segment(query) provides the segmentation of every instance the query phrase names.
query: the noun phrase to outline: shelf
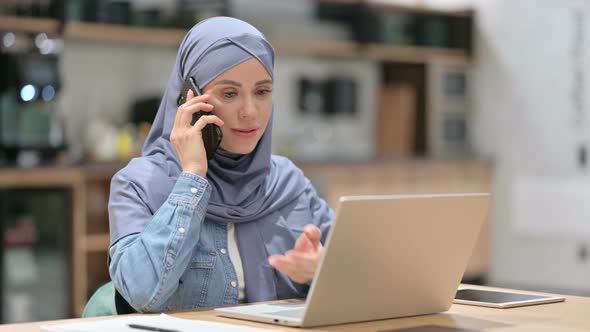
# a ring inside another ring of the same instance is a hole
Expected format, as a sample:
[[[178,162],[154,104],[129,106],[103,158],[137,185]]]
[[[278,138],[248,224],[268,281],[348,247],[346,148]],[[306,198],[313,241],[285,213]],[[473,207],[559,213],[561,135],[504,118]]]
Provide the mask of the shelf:
[[[284,55],[306,55],[340,57],[359,57],[360,55],[359,51],[361,47],[357,43],[350,41],[289,41],[287,42],[271,41],[271,44],[277,53]]]
[[[178,47],[186,34],[188,30],[180,29],[144,28],[119,25],[92,23],[75,22],[66,24],[64,34],[65,39],[92,41],[98,41],[130,44]]]
[[[278,54],[285,55],[325,56],[342,58],[351,57],[367,57],[375,60],[382,61],[413,63],[426,63],[436,61],[450,63],[469,63],[470,59],[466,51],[460,50],[405,46],[387,46],[376,44],[362,45],[352,41],[311,41],[297,40],[295,41],[272,41],[271,43]],[[142,28],[103,24],[89,23],[70,23],[65,26],[65,37],[71,39],[92,41],[115,42],[143,45],[154,45],[178,47],[187,32],[181,29],[160,29]]]
[[[405,12],[419,14],[434,15],[460,17],[471,17],[473,14],[473,10],[469,8],[456,10],[441,9],[422,5],[411,5],[400,3],[395,3],[390,0],[318,0],[319,3],[327,5],[359,5],[363,4],[371,8],[390,11]]]
[[[57,187],[69,187],[81,182],[82,179],[81,174],[78,169],[67,167],[53,167],[49,168],[35,168],[31,169],[5,168],[0,170],[0,188],[34,188]]]
[[[0,31],[23,32],[29,32],[33,33],[38,32],[44,32],[50,34],[58,34],[60,26],[60,22],[56,20],[52,19],[44,18],[22,17],[12,16],[0,16]]]
[[[85,252],[105,252],[108,250],[110,242],[110,234],[95,234],[93,235],[87,235],[85,239],[84,238],[85,244]]]
[[[386,62],[421,63],[431,63],[468,64],[472,61],[466,50],[423,47],[409,46],[391,46],[375,44],[368,44],[363,50],[364,56],[376,60]]]
[[[367,0],[366,2],[370,7],[378,9],[391,11],[406,12],[418,14],[433,15],[447,16],[460,17],[470,17],[474,14],[472,9],[451,10],[439,9],[434,7],[430,7],[422,5],[418,5],[414,6],[410,5],[400,4],[391,3],[391,1],[383,0]]]
[[[70,23],[66,25],[64,34],[67,39],[94,41],[126,43],[145,45],[156,45],[178,47],[180,43],[186,34],[188,30],[178,29],[169,29],[141,28],[116,25],[89,23]],[[326,42],[322,41],[292,41],[288,42],[273,42],[271,43],[277,52],[286,54],[332,56],[341,57],[358,56],[358,46],[354,42],[346,41],[330,41]]]
[[[293,42],[271,42],[277,52],[282,55],[300,55],[317,56],[346,57],[367,58],[383,62],[422,63],[438,63],[461,64],[468,64],[472,61],[467,51],[459,49],[440,48],[413,46],[393,46],[377,44],[368,44],[364,45],[349,41],[295,41]]]
[[[365,2],[366,1],[360,0],[318,0],[317,2],[322,4],[333,5],[352,5],[361,4]]]
[[[354,57],[366,57],[380,61],[412,63],[426,63],[435,61],[450,63],[470,63],[470,58],[466,51],[460,50],[431,48],[407,46],[387,46],[376,44],[362,45],[352,41],[312,41],[296,40],[294,41],[275,41],[271,42],[277,52],[282,55],[326,56],[339,58]],[[140,45],[150,45],[172,47],[178,47],[188,31],[181,29],[143,28],[118,25],[76,22],[65,24],[64,35],[66,39],[76,40],[120,43]],[[8,17],[9,21],[3,21],[4,17],[0,17],[0,29],[9,26],[14,29],[20,24],[20,30],[33,31],[43,30],[46,32],[58,30],[58,21]]]
[[[4,168],[0,169],[0,188],[36,188],[59,187],[70,187],[78,185],[84,181],[101,181],[108,180],[119,170],[126,165],[122,162],[112,162],[114,163],[94,164],[82,167],[66,166],[40,167],[28,169],[22,168]]]

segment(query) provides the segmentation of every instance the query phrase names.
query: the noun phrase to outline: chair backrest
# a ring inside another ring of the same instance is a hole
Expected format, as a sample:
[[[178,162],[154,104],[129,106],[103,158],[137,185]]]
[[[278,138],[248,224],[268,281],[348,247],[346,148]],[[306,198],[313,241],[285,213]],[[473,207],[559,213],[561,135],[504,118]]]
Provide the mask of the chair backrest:
[[[97,289],[91,297],[86,305],[82,315],[82,317],[89,317],[106,316],[115,315],[119,312],[116,308],[115,294],[116,292],[115,288],[112,282],[108,282]]]

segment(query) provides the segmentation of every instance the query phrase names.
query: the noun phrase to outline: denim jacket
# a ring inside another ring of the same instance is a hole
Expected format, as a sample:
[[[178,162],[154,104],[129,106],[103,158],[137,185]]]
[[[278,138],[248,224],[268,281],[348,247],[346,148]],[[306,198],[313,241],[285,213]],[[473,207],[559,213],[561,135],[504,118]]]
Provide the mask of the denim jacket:
[[[135,310],[142,312],[158,312],[192,308],[218,306],[238,303],[238,279],[227,249],[227,224],[211,221],[204,217],[212,189],[205,178],[182,172],[167,200],[157,211],[141,233],[131,234],[121,239],[111,246],[109,253],[110,257],[109,272],[117,290]],[[300,294],[280,294],[281,290],[278,290],[280,298],[293,297],[305,297],[309,287],[303,287]],[[327,209],[329,216],[323,215],[322,219],[334,217],[331,209]],[[326,203],[317,198],[322,204]]]

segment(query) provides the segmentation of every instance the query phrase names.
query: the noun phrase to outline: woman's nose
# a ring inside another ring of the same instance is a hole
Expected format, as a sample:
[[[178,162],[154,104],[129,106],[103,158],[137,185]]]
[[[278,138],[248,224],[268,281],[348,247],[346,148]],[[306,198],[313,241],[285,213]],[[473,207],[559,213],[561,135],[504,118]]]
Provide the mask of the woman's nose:
[[[253,98],[246,98],[242,107],[239,113],[239,117],[242,119],[250,119],[255,118],[257,113],[257,109],[255,104]]]

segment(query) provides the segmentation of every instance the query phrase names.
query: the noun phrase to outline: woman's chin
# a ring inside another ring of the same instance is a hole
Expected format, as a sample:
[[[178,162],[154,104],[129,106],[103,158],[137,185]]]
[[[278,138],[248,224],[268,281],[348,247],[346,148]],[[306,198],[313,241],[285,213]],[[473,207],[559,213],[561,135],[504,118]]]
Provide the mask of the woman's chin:
[[[223,144],[222,143],[221,148],[228,152],[235,154],[248,154],[252,152],[255,149],[256,145],[252,146],[248,146],[244,145],[240,146],[223,146]]]

